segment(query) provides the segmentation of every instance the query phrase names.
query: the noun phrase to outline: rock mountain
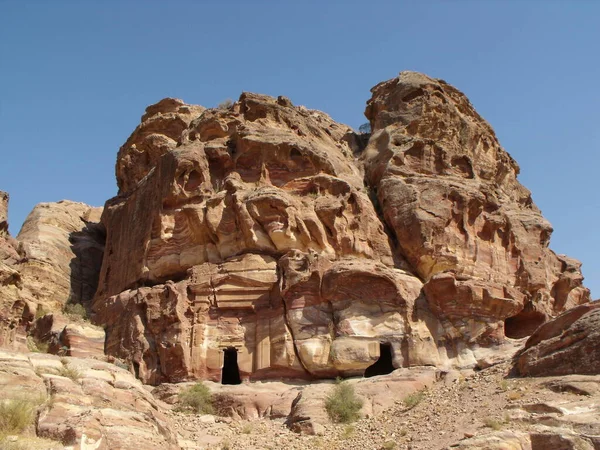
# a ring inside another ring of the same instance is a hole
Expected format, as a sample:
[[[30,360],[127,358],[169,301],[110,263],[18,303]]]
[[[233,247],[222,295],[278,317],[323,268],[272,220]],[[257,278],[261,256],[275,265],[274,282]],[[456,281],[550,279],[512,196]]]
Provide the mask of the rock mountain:
[[[245,93],[230,106],[210,109],[169,98],[148,107],[140,123],[118,153],[116,167],[118,194],[101,209],[66,201],[36,206],[15,240],[7,234],[7,194],[0,193],[0,347],[24,352],[31,337],[49,342],[56,353],[121,360],[144,384],[174,383],[199,379],[228,383],[273,379],[318,379],[388,373],[397,368],[482,369],[510,358],[531,335],[515,367],[523,374],[599,373],[598,311],[583,283],[579,262],[548,249],[552,228],[533,202],[530,192],[518,182],[519,166],[500,145],[491,127],[475,110],[465,95],[444,81],[411,71],[375,86],[365,109],[372,133],[360,135],[321,112],[294,105],[288,98]],[[74,326],[62,312],[67,304],[81,304],[104,332],[85,324]],[[596,359],[592,370],[581,361],[587,353]]]

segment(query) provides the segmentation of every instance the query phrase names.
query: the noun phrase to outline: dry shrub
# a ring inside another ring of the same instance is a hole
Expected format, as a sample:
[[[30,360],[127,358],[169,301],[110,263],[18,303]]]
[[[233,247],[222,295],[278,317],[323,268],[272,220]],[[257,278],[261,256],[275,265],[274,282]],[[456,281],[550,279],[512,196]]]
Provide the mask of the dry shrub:
[[[425,393],[422,391],[418,391],[408,395],[404,398],[403,402],[406,408],[411,409],[417,406],[425,397]]]
[[[66,358],[62,358],[61,361],[64,367],[59,368],[57,372],[58,375],[69,378],[74,381],[76,381],[82,377],[81,372],[77,368],[73,367],[67,362]]]
[[[0,401],[0,435],[15,434],[23,433],[33,422],[37,408],[44,400],[25,397],[18,397],[20,398],[7,399]]]
[[[344,423],[354,422],[360,417],[359,412],[363,405],[363,400],[358,397],[355,392],[353,386],[345,382],[337,383],[331,394],[326,397],[325,402],[325,408],[331,420],[335,422]]]
[[[76,321],[83,320],[87,320],[87,312],[83,305],[76,303],[69,303],[64,306],[63,312],[72,320]]]
[[[46,342],[39,341],[39,340],[32,336],[28,336],[26,340],[27,347],[30,352],[39,353],[46,353],[48,352],[49,344]]]
[[[197,414],[213,414],[214,411],[212,403],[212,395],[209,389],[201,382],[199,382],[187,389],[186,389],[179,394],[179,399],[182,409],[191,411]]]

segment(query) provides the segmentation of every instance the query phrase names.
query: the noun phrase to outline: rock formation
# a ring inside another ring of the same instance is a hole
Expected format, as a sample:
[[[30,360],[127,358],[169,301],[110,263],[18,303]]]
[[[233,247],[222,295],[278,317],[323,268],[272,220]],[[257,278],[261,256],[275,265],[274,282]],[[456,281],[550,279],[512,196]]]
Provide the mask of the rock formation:
[[[0,191],[0,234],[4,235],[8,234],[8,208],[9,196],[7,192]]]
[[[107,351],[131,361],[142,379],[149,382],[178,381],[194,377],[220,380],[225,348],[236,348],[241,378],[333,376],[339,373],[358,373],[378,358],[378,341],[361,338],[375,336],[374,326],[386,332],[407,320],[407,305],[420,295],[420,281],[393,266],[393,257],[386,234],[363,187],[360,171],[353,163],[352,131],[319,112],[292,106],[289,100],[245,93],[229,110],[195,110],[201,112],[180,135],[176,149],[152,148],[152,156],[164,151],[157,164],[143,177],[137,170],[133,176],[140,180],[135,189],[108,202],[102,219],[107,229],[106,251],[95,303],[96,321],[107,326]],[[386,311],[364,294],[363,306],[333,292],[332,285],[353,275],[382,284],[382,301],[390,304]],[[181,102],[164,100],[151,107],[127,145],[166,104],[166,114],[172,115],[171,105]],[[116,172],[126,187],[126,164],[119,159]],[[362,314],[367,318],[356,328],[353,314]],[[120,155],[130,155],[122,148]]]
[[[61,201],[56,203],[41,203],[29,214],[17,238],[13,239],[8,235],[7,226],[1,227],[4,231],[0,231],[0,347],[25,349],[25,336],[36,318],[48,313],[60,313],[67,303],[89,304],[96,290],[104,243],[104,228],[99,222],[102,208],[93,208],[82,203]],[[1,193],[2,205],[8,205],[8,195]],[[7,224],[5,207],[1,207],[3,223]]]
[[[543,322],[564,310],[589,301],[589,291],[583,287],[579,262],[566,257],[556,255],[547,247],[552,229],[533,202],[529,191],[517,181],[518,165],[500,146],[491,127],[477,113],[463,94],[443,81],[412,72],[402,72],[399,77],[374,86],[366,111],[373,133],[363,156],[368,182],[376,192],[382,214],[397,243],[397,249],[409,262],[412,269],[423,280],[428,306],[443,325],[445,341],[477,342],[483,344],[501,342],[504,337],[519,338],[529,335]]]
[[[184,385],[161,384],[207,379],[226,385],[251,380],[283,379],[310,380],[365,376],[351,381],[365,401],[361,414],[370,420],[360,432],[384,437],[373,425],[373,415],[410,411],[406,395],[431,387],[435,411],[427,416],[417,411],[409,430],[385,423],[392,437],[413,433],[427,449],[431,420],[453,430],[436,441],[451,443],[463,432],[449,423],[459,416],[469,428],[474,422],[462,402],[473,408],[501,409],[523,395],[506,391],[509,383],[501,378],[512,366],[510,359],[516,351],[516,370],[523,375],[600,374],[600,308],[590,302],[578,261],[552,252],[548,246],[552,228],[533,203],[530,192],[517,181],[518,165],[500,145],[493,131],[462,93],[443,81],[404,71],[398,77],[375,86],[365,111],[372,133],[358,134],[323,113],[292,104],[288,98],[245,93],[231,106],[209,109],[169,98],[147,108],[139,125],[119,151],[115,170],[119,192],[102,209],[67,201],[40,204],[31,212],[16,240],[8,234],[8,195],[0,191],[0,346],[24,352],[32,342],[46,342],[49,352],[71,357],[0,352],[0,397],[5,401],[24,390],[53,396],[39,407],[34,433],[82,448],[197,448],[197,428],[176,434],[166,406],[131,376],[156,387],[153,394],[172,403]],[[321,435],[329,422],[322,405],[332,381],[305,383],[212,387],[229,415],[241,419],[286,417],[290,429]],[[509,445],[519,449],[596,444],[597,408],[592,397],[582,410],[565,394],[566,403],[520,404],[506,418],[533,424],[540,410],[550,418],[528,432],[505,430],[467,438],[459,448]],[[597,378],[581,376],[549,382],[548,389],[555,390],[599,393]],[[75,320],[64,308],[72,303],[84,306],[96,324]],[[464,368],[483,369],[469,381],[482,390],[470,401],[465,386]],[[221,442],[208,433],[206,446]],[[198,418],[206,427],[216,418]],[[394,373],[371,381],[368,376]],[[488,397],[504,406],[487,404]]]
[[[596,302],[576,307],[567,311],[555,319],[540,326],[527,341],[524,351],[520,354],[517,360],[517,366],[519,373],[523,376],[551,376],[577,374],[600,374],[600,303]]]
[[[9,196],[7,193],[0,191],[0,347],[6,346],[14,340],[15,331],[13,331],[19,323],[13,319],[22,311],[24,304],[19,301],[19,292],[22,286],[21,276],[18,270],[14,268],[14,264],[20,259],[16,242],[9,234],[8,229],[8,208]]]
[[[365,150],[359,135],[320,112],[294,106],[288,98],[245,93],[229,108],[207,109],[167,98],[148,108],[140,124],[119,152],[116,168],[119,195],[107,202],[101,219],[107,231],[106,249],[94,304],[95,320],[107,329],[106,352],[127,360],[142,380],[149,383],[175,382],[196,378],[220,381],[229,359],[242,380],[285,377],[314,378],[360,375],[381,356],[382,347],[391,348],[391,366],[471,367],[489,364],[496,349],[513,339],[530,335],[539,325],[567,309],[590,300],[576,260],[556,255],[547,247],[552,229],[532,202],[530,192],[517,182],[518,165],[500,146],[490,126],[477,114],[465,96],[446,82],[405,71],[398,78],[377,85],[365,111],[373,130]]]
[[[37,205],[26,219],[17,238],[22,248],[23,260],[19,266],[22,276],[28,279],[27,286],[37,303],[51,310],[59,309],[68,302],[79,303],[90,301],[96,291],[99,268],[102,260],[103,250],[104,231],[99,222],[103,208],[94,208],[82,203],[62,201],[55,203],[42,203]]]
[[[62,443],[59,448],[73,448],[106,450],[111,449],[178,449],[172,425],[150,393],[127,371],[112,364],[91,359],[69,358],[34,353],[23,354],[0,351],[0,392],[3,392],[2,400],[40,397],[41,408],[35,424],[37,435]]]

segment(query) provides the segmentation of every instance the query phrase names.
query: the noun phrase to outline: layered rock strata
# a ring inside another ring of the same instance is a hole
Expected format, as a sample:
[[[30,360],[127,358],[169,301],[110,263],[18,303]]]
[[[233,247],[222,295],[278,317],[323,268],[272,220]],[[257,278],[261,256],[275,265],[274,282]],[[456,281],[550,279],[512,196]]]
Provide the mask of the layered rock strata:
[[[526,337],[540,324],[568,308],[590,300],[577,262],[548,250],[551,227],[534,205],[529,192],[517,182],[518,165],[500,146],[490,126],[478,115],[464,95],[443,81],[406,71],[397,78],[377,85],[365,111],[373,131],[365,150],[358,145],[364,139],[322,113],[293,105],[288,98],[245,93],[229,108],[207,109],[167,98],[148,108],[139,126],[119,152],[116,169],[120,195],[107,202],[101,220],[107,231],[104,259],[94,303],[95,321],[107,328],[106,352],[126,360],[144,382],[155,383],[199,378],[220,381],[229,359],[242,380],[285,377],[312,378],[358,375],[378,359],[384,346],[390,349],[392,367],[424,366],[459,367],[489,364],[490,355],[510,338]]]
[[[9,196],[7,193],[0,191],[0,347],[5,346],[15,341],[20,315],[24,309],[24,304],[20,299],[20,293],[22,286],[22,281],[20,272],[14,266],[20,259],[17,242],[10,236],[8,229],[8,210]],[[24,334],[22,340],[24,343]]]
[[[104,242],[104,228],[99,222],[102,208],[94,208],[82,203],[61,201],[56,203],[41,203],[30,213],[16,239],[11,238],[7,231],[8,226],[0,227],[5,231],[0,231],[0,347],[25,349],[25,336],[36,318],[51,312],[60,314],[67,303],[80,303],[87,306],[95,293],[102,259]],[[6,205],[8,196],[3,195]],[[8,222],[4,213],[4,223]]]
[[[361,173],[353,163],[351,130],[334,122],[322,113],[292,106],[288,99],[245,94],[229,110],[205,110],[181,134],[177,148],[166,151],[133,191],[108,202],[102,219],[107,229],[106,254],[95,304],[96,320],[108,328],[107,351],[131,361],[141,378],[148,382],[175,381],[196,377],[220,380],[225,348],[235,348],[241,378],[334,376],[339,373],[360,373],[380,356],[376,333],[394,334],[394,328],[403,328],[421,288],[419,280],[396,268],[387,237],[363,186]],[[332,288],[352,275],[381,283],[381,301],[389,306],[382,308],[378,299],[369,299],[374,291],[354,293],[365,298],[354,304]],[[397,358],[401,360],[401,333],[396,333]],[[150,109],[156,112],[161,105],[177,103],[165,100]],[[365,320],[355,320],[354,314],[365,316]]]
[[[600,303],[596,302],[574,308],[562,314],[555,319],[544,324],[536,330],[528,340],[523,351],[517,359],[517,369],[522,376],[551,376],[577,374],[600,374]]]
[[[49,438],[62,444],[59,448],[73,448],[107,450],[120,449],[178,449],[176,435],[164,409],[131,373],[112,364],[91,359],[71,358],[60,358],[54,355],[18,353],[0,351],[0,389],[2,401],[31,399],[40,404],[35,421],[35,434],[40,437]]]
[[[37,205],[26,219],[17,237],[24,257],[19,266],[22,276],[28,279],[27,286],[37,303],[49,311],[60,309],[68,302],[75,303],[84,303],[90,301],[96,291],[99,269],[102,261],[104,240],[104,230],[100,222],[102,208],[94,208],[82,203],[65,201],[54,203],[42,203]]]
[[[402,72],[399,77],[379,84],[373,88],[365,113],[374,131],[363,155],[368,183],[375,189],[385,223],[389,226],[397,243],[397,249],[424,283],[424,290],[429,308],[442,323],[446,342],[499,343],[504,337],[519,338],[529,335],[542,323],[564,310],[589,301],[589,291],[583,287],[579,262],[553,253],[548,247],[552,229],[533,202],[529,191],[517,181],[519,166],[500,145],[491,127],[475,110],[463,94],[445,82],[412,72]]]

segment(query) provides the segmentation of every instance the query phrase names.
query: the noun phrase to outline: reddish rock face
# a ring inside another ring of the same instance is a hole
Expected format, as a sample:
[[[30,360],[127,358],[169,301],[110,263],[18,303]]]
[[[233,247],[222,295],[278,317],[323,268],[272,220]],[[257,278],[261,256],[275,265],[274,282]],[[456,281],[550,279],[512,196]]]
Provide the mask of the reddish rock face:
[[[27,440],[21,448],[93,448],[99,450],[128,449],[153,450],[158,448],[168,450],[180,449],[173,424],[163,407],[131,373],[115,365],[90,358],[61,357],[39,353],[16,353],[0,350],[0,392],[2,400],[30,398],[49,400],[42,405],[32,427],[38,437],[50,438],[55,441],[54,445],[41,447]],[[62,371],[66,368],[78,375],[68,379]]]
[[[0,347],[11,346],[25,350],[25,330],[20,320],[27,304],[21,298],[20,293],[22,286],[21,274],[15,265],[20,259],[17,243],[8,233],[8,210],[9,194],[0,191]],[[16,341],[19,336],[20,345]]]
[[[198,116],[204,109],[203,107],[185,104],[179,99],[165,98],[158,103],[147,108],[140,124],[119,151],[116,168],[116,176],[120,194],[129,192],[136,188],[139,181],[144,178],[155,165],[163,154],[176,147],[180,135],[188,126],[192,119]]]
[[[412,306],[422,287],[417,278],[393,267],[394,261],[388,238],[366,193],[349,143],[354,142],[350,128],[335,123],[323,113],[292,106],[290,100],[246,93],[229,109],[210,110],[183,108],[198,113],[177,139],[177,146],[165,152],[142,179],[137,170],[132,171],[136,188],[108,202],[102,219],[108,232],[106,254],[95,304],[96,320],[108,327],[107,351],[133,362],[140,377],[148,382],[179,381],[195,377],[220,380],[226,349],[235,349],[240,378],[335,376],[339,373],[360,373],[379,357],[379,334],[394,342],[398,366],[403,364],[401,349]],[[335,291],[335,284],[344,282],[364,299],[354,305]],[[367,282],[381,283],[383,307],[372,296]],[[153,116],[147,113],[129,143]],[[365,320],[355,321],[353,314],[366,314]],[[120,156],[117,167],[127,167]]]
[[[528,340],[524,349],[517,361],[518,372],[523,376],[547,376],[577,374],[600,374],[600,303],[595,302],[574,308],[564,313],[555,319],[544,324],[535,331]]]
[[[497,341],[503,338],[503,320],[509,320],[510,337],[522,337],[531,333],[536,326],[560,312],[589,300],[589,291],[583,287],[579,262],[555,254],[547,247],[552,229],[533,203],[529,191],[516,180],[519,169],[516,163],[500,146],[491,127],[477,113],[463,94],[443,81],[412,72],[402,72],[399,77],[374,86],[366,111],[373,133],[363,157],[368,181],[375,189],[386,224],[390,227],[398,243],[398,252],[407,259],[416,273],[425,283],[424,289],[431,311],[450,327],[458,330],[461,337],[471,340],[487,338]]]
[[[28,279],[26,285],[37,303],[49,311],[59,310],[68,302],[76,303],[89,302],[96,291],[99,270],[103,254],[104,228],[99,224],[102,208],[94,208],[82,203],[67,201],[62,201],[55,203],[43,203],[36,205],[25,221],[17,238],[22,249],[24,260],[18,265],[23,277]]]
[[[476,112],[463,94],[442,81],[407,72],[374,88],[366,113],[374,130],[364,152],[357,135],[320,112],[293,106],[288,99],[245,93],[229,108],[207,109],[168,98],[148,108],[142,122],[119,152],[116,171],[120,194],[107,202],[101,219],[107,231],[106,249],[94,304],[96,322],[107,327],[106,352],[131,362],[142,381],[153,383],[199,378],[220,381],[224,371],[236,370],[241,379],[335,377],[361,374],[380,357],[381,344],[390,349],[393,367],[482,365],[510,339],[529,335],[539,325],[564,310],[589,300],[577,262],[549,251],[550,226],[533,203],[529,192],[517,182],[518,165],[500,146],[490,126]]]
[[[9,196],[7,192],[0,191],[0,264],[11,265],[15,264],[20,258],[17,249],[18,246],[16,242],[10,235],[8,231],[9,226],[8,219],[8,212]]]

